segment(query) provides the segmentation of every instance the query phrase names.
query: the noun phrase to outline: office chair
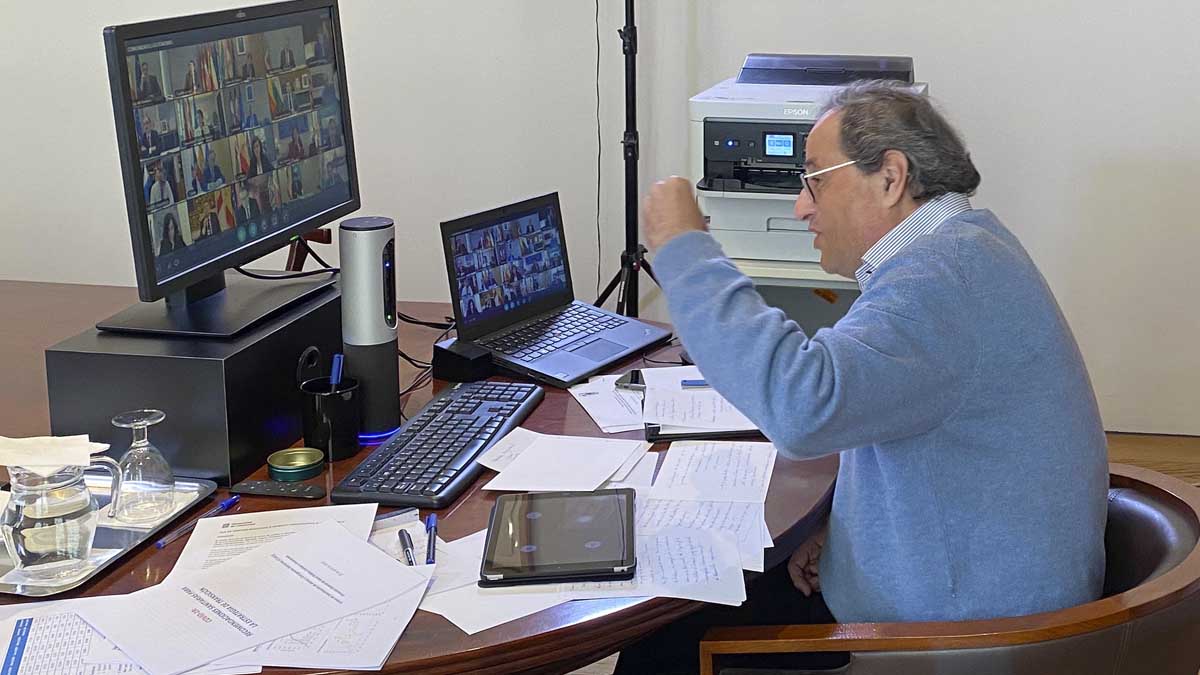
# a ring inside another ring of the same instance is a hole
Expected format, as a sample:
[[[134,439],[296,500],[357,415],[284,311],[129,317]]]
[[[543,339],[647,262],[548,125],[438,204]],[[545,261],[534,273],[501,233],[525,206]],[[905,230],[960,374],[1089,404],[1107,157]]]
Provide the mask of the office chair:
[[[1180,480],[1138,467],[1111,463],[1108,518],[1105,540],[1107,566],[1103,599],[1079,606],[1022,617],[956,622],[751,626],[709,629],[700,647],[701,675],[794,675],[813,673],[856,675],[1013,675],[1020,674],[1197,675],[1200,662],[1200,490]],[[714,658],[724,654],[803,653],[807,652],[850,652],[850,663],[836,670],[802,671],[743,667],[714,669]]]

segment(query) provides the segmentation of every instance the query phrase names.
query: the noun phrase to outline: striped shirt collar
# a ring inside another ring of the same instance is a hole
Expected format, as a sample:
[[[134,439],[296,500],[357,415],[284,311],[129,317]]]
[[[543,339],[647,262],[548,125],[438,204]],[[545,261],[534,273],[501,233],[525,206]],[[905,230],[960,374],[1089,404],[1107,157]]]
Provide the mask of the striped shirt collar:
[[[961,193],[946,193],[929,201],[922,205],[875,243],[862,257],[862,264],[854,274],[861,288],[876,269],[921,235],[931,233],[947,220],[971,209],[968,197]]]

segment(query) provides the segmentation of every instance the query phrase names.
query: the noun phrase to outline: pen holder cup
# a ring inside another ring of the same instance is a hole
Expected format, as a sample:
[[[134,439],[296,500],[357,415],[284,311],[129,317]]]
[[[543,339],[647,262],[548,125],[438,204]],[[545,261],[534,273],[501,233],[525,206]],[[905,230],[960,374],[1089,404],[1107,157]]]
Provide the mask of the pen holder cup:
[[[361,392],[359,382],[352,378],[343,378],[336,391],[332,389],[329,377],[318,377],[303,382],[300,386],[302,394],[302,420],[304,441],[307,446],[323,450],[330,462],[349,458],[357,454],[360,449],[358,437],[361,429]]]

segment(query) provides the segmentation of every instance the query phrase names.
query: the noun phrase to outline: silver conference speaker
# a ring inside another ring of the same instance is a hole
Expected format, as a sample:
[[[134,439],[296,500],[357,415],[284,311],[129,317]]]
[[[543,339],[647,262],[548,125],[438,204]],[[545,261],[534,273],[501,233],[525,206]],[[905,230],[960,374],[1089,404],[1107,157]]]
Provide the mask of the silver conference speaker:
[[[391,218],[372,216],[346,219],[339,226],[340,272],[343,344],[345,359],[345,374],[358,380],[363,403],[361,440],[365,443],[381,441],[400,426],[399,381],[396,302],[394,222]]]

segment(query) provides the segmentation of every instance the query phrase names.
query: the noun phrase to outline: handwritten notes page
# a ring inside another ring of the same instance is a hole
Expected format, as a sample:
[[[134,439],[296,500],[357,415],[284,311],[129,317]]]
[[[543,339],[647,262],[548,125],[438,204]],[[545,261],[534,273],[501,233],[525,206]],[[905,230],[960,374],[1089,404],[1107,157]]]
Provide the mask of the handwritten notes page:
[[[654,482],[652,495],[659,498],[764,503],[777,452],[772,444],[751,442],[719,442],[687,441],[672,444]]]

